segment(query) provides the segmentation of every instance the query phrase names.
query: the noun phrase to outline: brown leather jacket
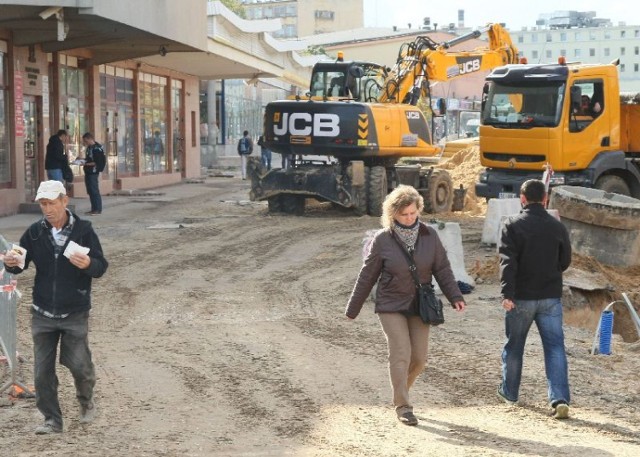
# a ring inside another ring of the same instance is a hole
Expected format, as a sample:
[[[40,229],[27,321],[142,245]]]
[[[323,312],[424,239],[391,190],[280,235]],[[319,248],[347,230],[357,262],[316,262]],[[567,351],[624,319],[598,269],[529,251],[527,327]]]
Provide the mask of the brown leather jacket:
[[[369,254],[365,259],[348,303],[345,314],[351,318],[356,318],[377,280],[379,280],[376,292],[375,313],[397,312],[409,310],[416,295],[416,288],[410,272],[408,262],[399,245],[393,238],[392,230],[382,229],[374,237]],[[414,256],[421,283],[431,283],[433,275],[449,302],[463,301],[462,293],[459,289],[444,248],[435,230],[421,222]]]

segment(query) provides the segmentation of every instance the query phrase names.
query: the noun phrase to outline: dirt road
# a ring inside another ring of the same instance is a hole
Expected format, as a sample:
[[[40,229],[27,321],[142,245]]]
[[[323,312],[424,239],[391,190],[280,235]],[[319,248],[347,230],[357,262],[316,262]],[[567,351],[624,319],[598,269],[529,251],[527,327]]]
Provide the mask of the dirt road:
[[[345,320],[343,309],[360,266],[362,233],[379,225],[376,219],[316,206],[303,217],[269,216],[263,204],[238,204],[247,198],[248,185],[238,179],[208,178],[205,183],[172,187],[163,196],[110,199],[102,216],[93,220],[111,264],[107,276],[95,282],[91,342],[98,374],[97,403],[100,414],[94,425],[79,425],[71,378],[66,369],[59,369],[61,400],[66,420],[64,435],[36,437],[32,429],[42,421],[32,400],[21,400],[11,407],[0,408],[0,456],[500,456],[505,455],[640,456],[640,356],[627,345],[616,341],[612,357],[589,356],[592,331],[566,327],[573,398],[572,419],[559,423],[548,416],[540,339],[533,330],[527,348],[520,407],[511,407],[499,402],[494,394],[499,377],[503,324],[497,281],[484,282],[468,297],[469,307],[463,315],[447,310],[445,325],[432,331],[428,367],[411,391],[420,425],[410,428],[397,423],[391,406],[386,364],[386,343],[369,303],[355,322]],[[482,217],[461,219],[468,268],[491,258],[495,253],[480,246]],[[30,355],[29,315],[31,271],[18,278],[25,296],[19,309],[19,348]],[[7,239],[17,239],[31,218],[17,216],[0,221],[0,230]],[[31,356],[22,369],[25,380],[32,382]]]

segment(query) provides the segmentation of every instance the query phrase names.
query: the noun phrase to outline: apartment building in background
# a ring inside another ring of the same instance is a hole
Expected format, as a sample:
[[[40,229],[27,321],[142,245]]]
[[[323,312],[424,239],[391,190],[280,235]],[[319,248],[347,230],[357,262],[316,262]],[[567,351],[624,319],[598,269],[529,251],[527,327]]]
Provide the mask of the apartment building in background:
[[[282,29],[273,33],[275,38],[294,38],[345,30],[356,29],[364,26],[364,11],[363,0],[242,0],[241,2],[245,8],[247,19],[251,20],[280,18],[282,22]]]

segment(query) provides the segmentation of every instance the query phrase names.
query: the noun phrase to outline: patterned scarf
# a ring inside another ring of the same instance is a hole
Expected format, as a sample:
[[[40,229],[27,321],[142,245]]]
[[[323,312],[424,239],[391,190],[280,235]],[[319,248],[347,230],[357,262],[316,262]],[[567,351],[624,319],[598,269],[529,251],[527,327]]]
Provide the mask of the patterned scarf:
[[[406,226],[399,223],[395,220],[392,229],[396,235],[397,235],[401,242],[405,244],[409,252],[413,251],[418,237],[419,229],[419,218],[417,218],[415,223],[411,226]]]

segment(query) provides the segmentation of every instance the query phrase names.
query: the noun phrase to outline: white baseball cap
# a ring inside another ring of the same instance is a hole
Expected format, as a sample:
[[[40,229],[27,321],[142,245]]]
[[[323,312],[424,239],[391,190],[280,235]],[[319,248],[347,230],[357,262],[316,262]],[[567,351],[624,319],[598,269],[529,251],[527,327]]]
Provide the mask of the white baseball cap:
[[[37,193],[35,200],[45,199],[52,200],[57,199],[61,194],[66,196],[66,190],[63,184],[59,181],[53,180],[43,181],[38,188]]]

